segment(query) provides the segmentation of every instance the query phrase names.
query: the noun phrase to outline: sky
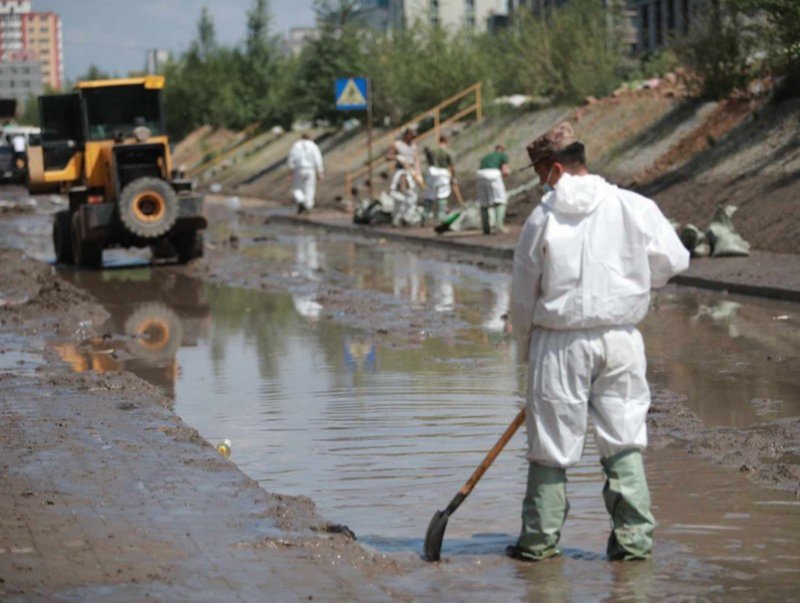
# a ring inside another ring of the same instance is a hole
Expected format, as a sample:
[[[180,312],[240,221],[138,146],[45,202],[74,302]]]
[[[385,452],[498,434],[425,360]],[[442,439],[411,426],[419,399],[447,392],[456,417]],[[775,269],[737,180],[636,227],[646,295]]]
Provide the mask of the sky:
[[[73,81],[85,73],[92,63],[113,75],[125,75],[130,71],[144,69],[147,49],[157,48],[179,53],[185,50],[196,34],[196,26],[202,7],[207,6],[214,22],[218,41],[228,46],[243,41],[245,34],[246,13],[253,0],[32,0],[32,10],[58,12],[62,21],[62,29],[65,77]],[[313,25],[314,19],[312,7],[313,0],[270,0],[274,33],[281,34],[291,27]]]

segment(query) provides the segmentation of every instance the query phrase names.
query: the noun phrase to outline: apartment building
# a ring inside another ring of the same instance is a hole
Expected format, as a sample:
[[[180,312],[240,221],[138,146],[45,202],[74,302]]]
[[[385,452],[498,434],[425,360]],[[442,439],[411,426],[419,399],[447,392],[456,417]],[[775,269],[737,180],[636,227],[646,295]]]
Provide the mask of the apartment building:
[[[702,8],[703,0],[628,0],[627,5],[632,15],[632,20],[637,33],[636,46],[636,52],[649,52],[666,45],[672,37],[688,33],[693,15]]]
[[[37,96],[43,93],[43,83],[41,71],[41,64],[37,55],[29,51],[22,51],[11,52],[8,60],[0,61],[0,99],[16,99],[18,112],[23,107],[25,102],[31,95]]]
[[[61,19],[55,12],[33,12],[31,0],[0,0],[0,62],[11,61],[21,50],[32,54],[38,58],[41,64],[41,74],[43,86],[48,86],[54,89],[60,89],[63,84],[63,55]]]
[[[419,22],[451,29],[459,29],[463,28],[479,32],[485,32],[496,16],[507,15],[507,0],[389,0],[389,27],[396,29],[402,29],[406,27],[412,27],[414,23]]]
[[[632,53],[650,52],[668,44],[671,38],[688,33],[692,17],[698,10],[702,10],[704,4],[708,4],[709,0],[597,0],[607,7],[622,4],[630,23],[631,29],[630,35],[625,37]],[[509,13],[513,14],[521,10],[529,10],[541,17],[546,15],[548,11],[566,5],[570,0],[509,0]]]

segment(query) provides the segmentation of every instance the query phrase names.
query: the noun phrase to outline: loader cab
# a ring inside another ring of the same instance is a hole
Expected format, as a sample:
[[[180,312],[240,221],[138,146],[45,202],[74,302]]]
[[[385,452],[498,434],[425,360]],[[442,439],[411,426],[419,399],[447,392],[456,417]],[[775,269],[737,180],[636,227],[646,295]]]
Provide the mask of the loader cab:
[[[72,93],[39,97],[40,119],[42,126],[41,145],[29,149],[28,187],[30,192],[63,192],[69,196],[69,214],[57,216],[54,225],[54,240],[58,262],[100,267],[102,249],[114,246],[149,246],[161,254],[174,252],[184,261],[202,254],[202,237],[197,233],[206,226],[202,198],[192,193],[190,181],[173,180],[169,141],[166,131],[162,92],[165,84],[163,76],[79,82]]]
[[[39,102],[42,130],[40,157],[35,158],[29,188],[43,190],[65,189],[79,185],[85,186],[110,199],[114,198],[125,185],[138,176],[145,175],[169,180],[171,165],[162,98],[164,78],[160,76],[79,82],[72,93],[41,96]],[[127,148],[135,145],[141,146],[145,143],[151,146],[146,149]]]

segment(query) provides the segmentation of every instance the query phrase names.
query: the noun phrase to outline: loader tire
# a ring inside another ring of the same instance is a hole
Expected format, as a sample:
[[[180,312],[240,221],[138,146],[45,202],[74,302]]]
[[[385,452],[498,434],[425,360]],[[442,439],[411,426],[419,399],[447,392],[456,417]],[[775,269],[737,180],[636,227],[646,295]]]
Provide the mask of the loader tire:
[[[128,231],[134,235],[145,239],[156,238],[168,232],[174,225],[178,217],[179,209],[177,196],[168,182],[160,179],[147,177],[135,180],[127,185],[122,191],[119,198],[118,207],[120,220]]]
[[[102,267],[102,257],[103,245],[97,242],[84,239],[81,231],[80,212],[75,212],[72,217],[71,228],[72,253],[74,262],[79,266],[86,268],[97,269]]]
[[[53,218],[53,229],[52,234],[55,257],[56,264],[62,264],[69,265],[74,263],[72,248],[71,231],[71,216],[69,210],[57,211]]]

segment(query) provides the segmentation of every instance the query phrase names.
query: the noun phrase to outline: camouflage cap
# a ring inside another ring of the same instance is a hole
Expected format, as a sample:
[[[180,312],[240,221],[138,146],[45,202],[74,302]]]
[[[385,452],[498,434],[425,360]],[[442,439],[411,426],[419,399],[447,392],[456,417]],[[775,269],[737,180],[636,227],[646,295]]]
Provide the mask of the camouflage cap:
[[[566,121],[560,123],[550,130],[530,143],[527,147],[528,155],[532,164],[534,165],[545,160],[554,153],[560,151],[577,142],[571,124]]]

